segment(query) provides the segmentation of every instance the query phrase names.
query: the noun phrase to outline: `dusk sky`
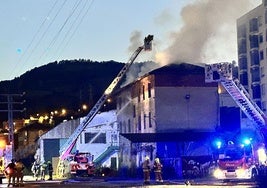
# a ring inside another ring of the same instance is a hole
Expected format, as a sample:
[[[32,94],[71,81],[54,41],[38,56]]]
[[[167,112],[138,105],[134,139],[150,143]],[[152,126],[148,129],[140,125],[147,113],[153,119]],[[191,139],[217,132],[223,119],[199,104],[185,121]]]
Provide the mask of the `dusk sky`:
[[[55,61],[79,59],[89,59],[95,61],[103,61],[114,60],[120,62],[127,62],[137,47],[141,45],[145,35],[154,34],[153,51],[147,54],[143,53],[138,57],[137,61],[145,61],[152,60],[162,65],[175,61],[186,61],[194,63],[211,63],[215,61],[229,61],[236,60],[236,19],[248,11],[261,4],[261,0],[145,0],[141,1],[137,0],[0,0],[0,21],[1,25],[0,36],[0,81],[13,79],[32,69]]]

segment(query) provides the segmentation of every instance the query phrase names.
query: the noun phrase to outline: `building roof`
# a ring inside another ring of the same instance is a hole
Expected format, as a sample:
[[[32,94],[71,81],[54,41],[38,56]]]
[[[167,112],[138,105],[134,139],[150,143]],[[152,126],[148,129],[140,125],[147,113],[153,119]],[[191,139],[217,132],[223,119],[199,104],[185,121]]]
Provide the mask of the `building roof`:
[[[180,86],[185,87],[183,86],[202,87],[217,87],[217,83],[205,83],[205,71],[204,67],[200,65],[196,65],[185,63],[180,63],[178,64],[169,64],[164,66],[157,69],[155,69],[137,79],[129,84],[122,87],[121,89],[117,90],[117,92],[121,92],[120,91],[130,87],[135,84],[139,82],[140,79],[147,77],[150,75],[155,75],[155,86],[159,87],[162,86]]]
[[[205,73],[204,67],[199,66],[201,65],[196,65],[185,63],[182,63],[178,64],[170,64],[154,70],[149,73],[150,74],[167,74],[184,75],[204,75]]]

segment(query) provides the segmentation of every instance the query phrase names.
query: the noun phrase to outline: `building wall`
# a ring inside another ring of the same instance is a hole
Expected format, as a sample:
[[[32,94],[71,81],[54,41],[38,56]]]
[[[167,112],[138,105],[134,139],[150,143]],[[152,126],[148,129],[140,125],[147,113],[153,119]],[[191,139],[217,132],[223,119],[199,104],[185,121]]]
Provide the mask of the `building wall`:
[[[155,112],[155,98],[154,79],[154,75],[148,75],[142,78],[128,86],[124,87],[121,92],[118,93],[117,98],[117,115],[119,126],[120,133],[131,133],[135,134],[142,133],[151,133],[155,132],[156,125]],[[132,144],[131,141],[121,136],[120,139],[120,159],[119,164],[123,167],[133,167],[139,164],[140,165],[143,159],[142,158],[150,152],[150,146],[155,145],[154,143],[139,144]],[[141,155],[137,155],[138,152],[142,154]]]
[[[120,134],[129,133],[133,135],[149,134],[182,132],[188,130],[214,132],[219,120],[219,97],[217,89],[217,84],[206,84],[204,80],[204,71],[197,74],[185,75],[185,73],[179,74],[175,71],[171,73],[167,72],[163,74],[150,74],[138,79],[137,81],[121,89],[117,96],[117,111]],[[133,143],[125,137],[120,136],[120,167],[140,167],[145,156],[149,156],[152,162],[156,156],[164,157],[167,160],[166,163],[173,164],[174,161],[180,161],[180,157],[191,143],[180,143],[176,141],[162,142],[143,142]],[[180,172],[181,166],[177,163],[176,170]]]
[[[155,96],[156,106],[157,132],[168,132],[185,130],[206,131],[214,131],[218,121],[218,95],[216,87],[158,87],[155,89],[156,97]]]

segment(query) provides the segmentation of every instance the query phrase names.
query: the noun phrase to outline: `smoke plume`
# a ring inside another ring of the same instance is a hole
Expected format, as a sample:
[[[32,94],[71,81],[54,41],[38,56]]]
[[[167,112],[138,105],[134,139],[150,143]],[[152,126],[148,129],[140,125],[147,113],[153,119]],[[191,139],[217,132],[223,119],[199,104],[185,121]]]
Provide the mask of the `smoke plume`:
[[[249,0],[196,0],[193,4],[189,4],[182,9],[181,14],[183,25],[179,27],[179,30],[171,32],[169,36],[171,43],[162,51],[156,54],[156,62],[165,65],[171,63],[187,62],[196,64],[199,63],[214,63],[224,61],[229,61],[236,60],[237,55],[236,20],[250,10],[255,7],[255,0],[253,5]],[[257,5],[259,5],[259,1],[257,1]]]

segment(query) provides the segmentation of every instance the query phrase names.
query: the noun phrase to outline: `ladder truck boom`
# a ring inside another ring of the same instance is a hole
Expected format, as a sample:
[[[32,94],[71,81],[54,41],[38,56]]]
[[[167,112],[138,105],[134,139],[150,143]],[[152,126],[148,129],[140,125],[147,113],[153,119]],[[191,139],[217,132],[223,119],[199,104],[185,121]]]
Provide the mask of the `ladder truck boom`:
[[[232,74],[232,64],[230,63],[217,63],[215,64],[205,65],[205,81],[208,82],[220,82],[222,85],[227,91],[231,96],[236,103],[249,119],[256,123],[256,127],[264,140],[262,129],[266,128],[265,125],[266,125],[265,118],[266,120],[266,116],[264,113],[258,106],[250,97],[248,93],[245,88],[241,85],[237,78],[233,79]]]
[[[153,35],[148,35],[144,40],[144,45],[137,48],[135,52],[132,55],[129,60],[124,66],[113,81],[111,83],[100,98],[93,107],[90,111],[85,118],[75,130],[62,147],[61,146],[60,153],[60,160],[64,160],[71,151],[73,148],[75,144],[77,139],[82,132],[92,120],[106,101],[110,96],[115,88],[122,79],[123,77],[126,73],[129,68],[133,63],[142,50],[151,50],[151,44],[153,39]]]

